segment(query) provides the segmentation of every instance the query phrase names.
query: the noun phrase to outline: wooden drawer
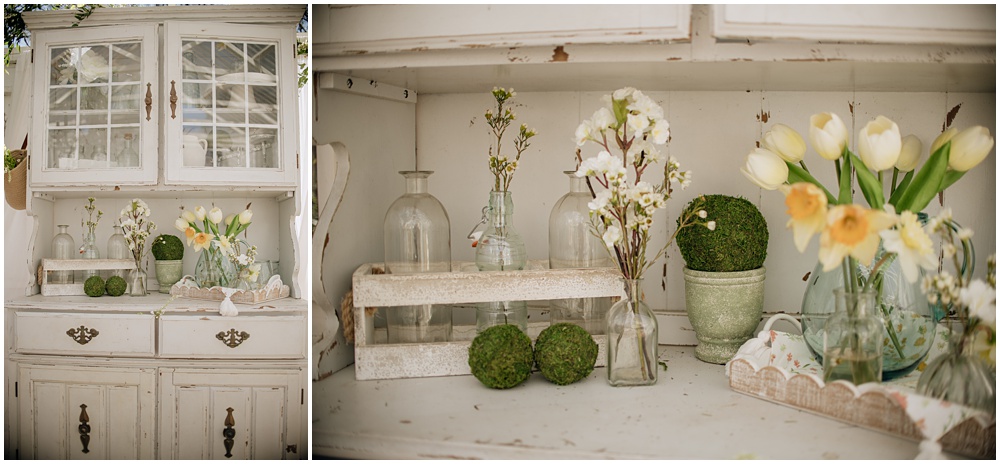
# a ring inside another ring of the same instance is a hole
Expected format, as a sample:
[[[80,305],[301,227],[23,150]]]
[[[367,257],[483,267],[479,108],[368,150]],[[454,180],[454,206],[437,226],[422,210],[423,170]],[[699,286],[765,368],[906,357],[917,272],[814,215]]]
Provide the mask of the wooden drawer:
[[[18,353],[93,356],[150,356],[154,354],[155,319],[150,315],[124,314],[90,314],[35,312],[17,312],[15,316],[16,332],[14,351]]]
[[[159,344],[160,357],[197,358],[269,358],[292,359],[304,358],[307,335],[305,314],[284,316],[238,316],[234,317],[169,315],[161,317]]]

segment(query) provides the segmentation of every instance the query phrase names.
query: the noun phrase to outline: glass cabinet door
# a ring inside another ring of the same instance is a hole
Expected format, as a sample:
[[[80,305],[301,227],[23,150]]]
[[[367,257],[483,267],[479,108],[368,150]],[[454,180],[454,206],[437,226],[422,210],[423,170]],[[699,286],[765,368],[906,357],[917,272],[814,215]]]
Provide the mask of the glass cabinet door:
[[[167,22],[165,26],[165,72],[163,83],[172,103],[166,109],[165,182],[169,184],[214,184],[267,186],[294,185],[296,181],[297,111],[297,70],[294,59],[294,31],[288,28],[179,22]]]
[[[33,185],[84,185],[89,183],[156,184],[156,119],[151,107],[147,109],[147,95],[150,103],[157,90],[155,60],[155,28],[151,27],[94,28],[69,31],[41,31],[35,35],[35,114],[33,138],[28,151],[33,154]]]

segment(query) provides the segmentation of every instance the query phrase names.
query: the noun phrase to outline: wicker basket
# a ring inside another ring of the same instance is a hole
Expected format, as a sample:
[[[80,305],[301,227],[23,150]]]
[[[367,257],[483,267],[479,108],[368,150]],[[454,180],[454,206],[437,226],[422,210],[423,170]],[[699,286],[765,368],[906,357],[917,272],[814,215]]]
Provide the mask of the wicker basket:
[[[14,210],[24,210],[26,207],[26,195],[27,173],[28,168],[27,153],[25,150],[12,150],[11,155],[22,160],[17,165],[9,174],[4,176],[4,188],[6,201]]]

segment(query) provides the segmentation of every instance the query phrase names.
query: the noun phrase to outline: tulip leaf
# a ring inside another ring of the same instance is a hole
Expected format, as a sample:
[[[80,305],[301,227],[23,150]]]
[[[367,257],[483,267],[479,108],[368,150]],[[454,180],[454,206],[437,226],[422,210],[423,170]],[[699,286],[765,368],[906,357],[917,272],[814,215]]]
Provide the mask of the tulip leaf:
[[[788,183],[793,184],[799,182],[806,182],[814,184],[822,190],[827,198],[829,204],[836,204],[836,198],[816,179],[806,170],[798,165],[785,161],[789,168]]]
[[[844,162],[840,173],[839,182],[839,193],[837,205],[838,204],[844,205],[852,203],[852,167],[851,158],[848,156],[842,156]],[[844,152],[848,151],[845,146]]]
[[[858,180],[859,185],[863,195],[871,208],[876,209],[882,209],[884,202],[884,196],[881,184],[857,156],[852,153],[848,152],[853,164],[860,167],[855,170]]]
[[[923,210],[941,189],[948,166],[951,142],[949,141],[932,154],[926,163],[914,177],[896,205],[897,212],[910,211],[915,213]]]
[[[900,198],[910,184],[913,178],[915,170],[910,170],[912,171],[907,172],[900,183],[897,186],[895,190],[889,199],[888,203],[894,206],[897,205]]]
[[[961,171],[948,170],[945,174],[942,184],[939,188],[939,191],[943,191],[948,188],[964,176],[965,172]]]

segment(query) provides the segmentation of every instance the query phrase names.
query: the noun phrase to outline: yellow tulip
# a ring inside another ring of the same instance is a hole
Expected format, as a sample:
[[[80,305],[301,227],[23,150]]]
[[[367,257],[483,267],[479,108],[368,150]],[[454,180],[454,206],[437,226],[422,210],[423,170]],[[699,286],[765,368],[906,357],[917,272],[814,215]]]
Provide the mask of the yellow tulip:
[[[776,154],[769,150],[761,148],[755,148],[746,158],[746,163],[745,167],[741,168],[741,172],[750,180],[762,188],[769,190],[775,190],[787,180],[788,174],[788,167],[782,159]]]
[[[897,124],[884,116],[879,115],[875,120],[868,123],[860,130],[858,141],[858,154],[865,166],[874,171],[883,171],[894,167],[899,157],[902,146],[902,140]]]
[[[995,142],[988,129],[982,126],[974,126],[960,132],[950,141],[952,142],[949,160],[949,168],[961,172],[965,172],[979,164],[989,154]]]
[[[800,182],[790,185],[782,185],[780,189],[786,196],[785,203],[788,208],[787,213],[790,217],[786,227],[792,228],[795,245],[800,252],[804,252],[813,234],[822,232],[826,226],[827,212],[827,198],[823,190],[811,183],[805,182]]]
[[[809,135],[810,141],[813,147],[821,157],[830,160],[835,160],[840,158],[844,149],[848,142],[848,131],[842,120],[836,114],[827,112],[813,115],[810,118],[810,128]]]
[[[807,147],[801,135],[788,126],[781,124],[776,124],[763,136],[762,143],[765,148],[779,155],[784,161],[792,163],[799,163],[803,158]]]
[[[921,158],[922,147],[922,143],[919,138],[911,134],[902,138],[902,148],[898,159],[895,166],[900,172],[909,172],[916,168]]]

